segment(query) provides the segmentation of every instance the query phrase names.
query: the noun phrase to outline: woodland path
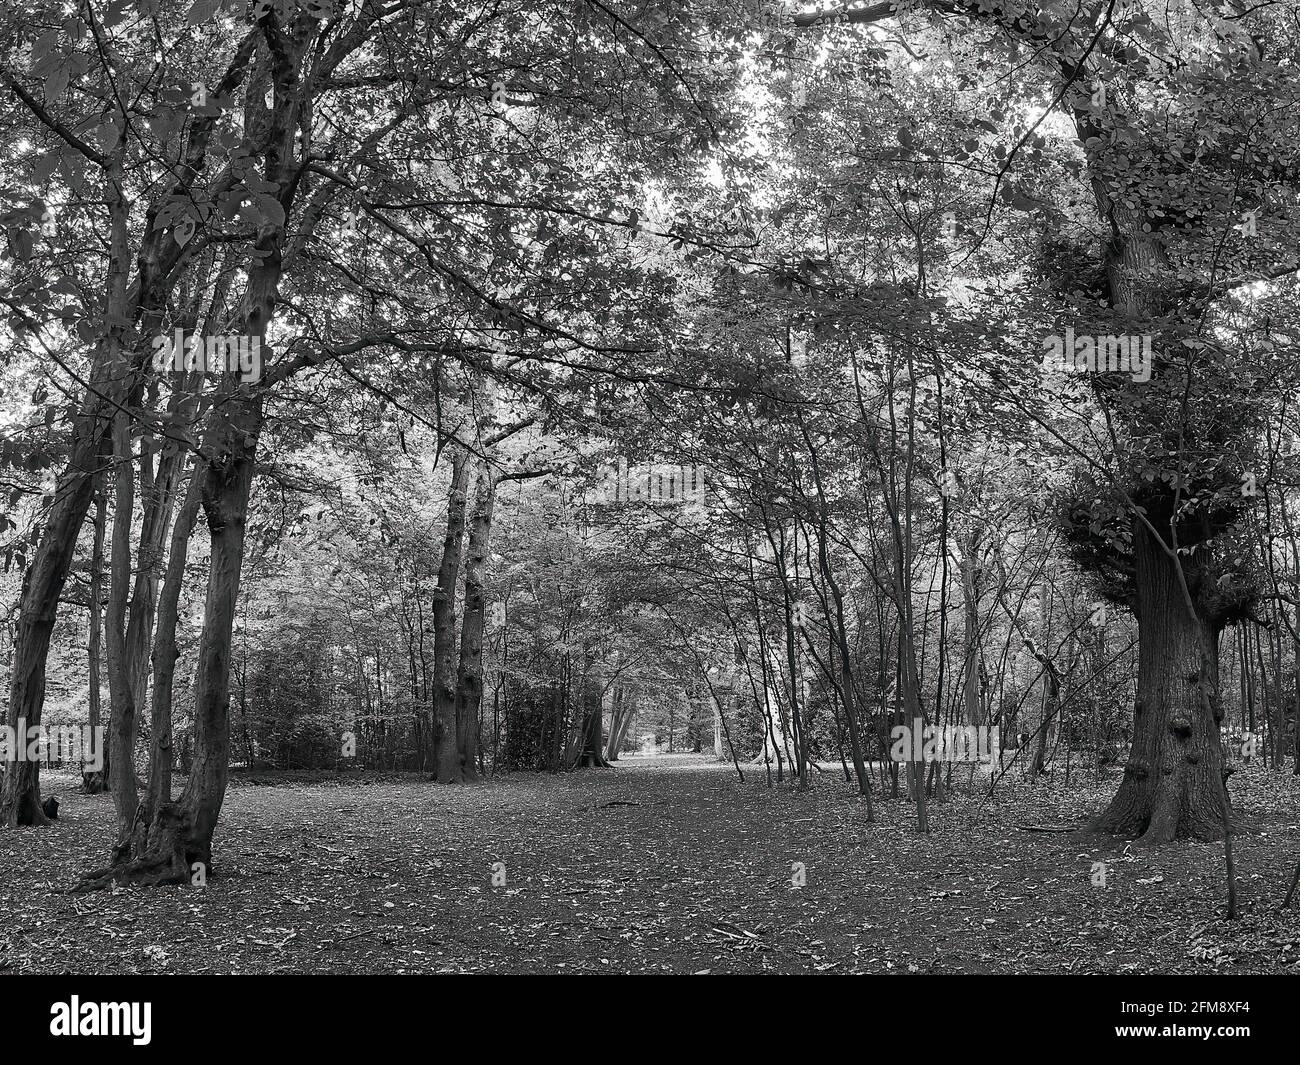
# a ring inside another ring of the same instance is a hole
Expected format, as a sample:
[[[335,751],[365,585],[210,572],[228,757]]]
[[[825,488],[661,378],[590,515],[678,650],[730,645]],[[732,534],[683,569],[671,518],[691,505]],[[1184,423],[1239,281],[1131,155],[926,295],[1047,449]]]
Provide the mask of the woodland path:
[[[1009,784],[991,802],[960,796],[932,806],[932,837],[917,837],[910,805],[877,801],[875,826],[832,766],[805,796],[766,786],[760,766],[740,785],[732,768],[696,755],[623,759],[616,768],[556,776],[516,774],[466,788],[438,787],[407,776],[231,786],[217,834],[217,874],[204,889],[135,890],[79,896],[56,892],[101,860],[113,824],[110,797],[76,795],[71,774],[47,773],[45,791],[61,796],[60,824],[53,830],[25,829],[0,835],[0,972],[409,972],[446,971],[793,972],[1300,972],[1300,912],[1276,912],[1300,844],[1300,781],[1251,769],[1233,778],[1234,800],[1252,832],[1237,841],[1243,920],[1222,923],[1222,846],[1190,843],[1140,853],[1106,837],[1022,831],[1017,825],[1076,825],[1114,790],[1113,775],[1093,787]],[[1091,870],[1095,861],[1109,862],[1106,888],[1093,887]],[[492,886],[493,863],[504,862],[505,886]],[[803,862],[806,884],[792,886],[794,862]]]

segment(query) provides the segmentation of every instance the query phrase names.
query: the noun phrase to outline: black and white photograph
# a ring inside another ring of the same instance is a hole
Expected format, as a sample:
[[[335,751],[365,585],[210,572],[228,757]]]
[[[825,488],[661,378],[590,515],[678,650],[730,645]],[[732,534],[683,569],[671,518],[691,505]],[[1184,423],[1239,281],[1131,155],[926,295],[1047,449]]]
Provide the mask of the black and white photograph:
[[[0,8],[0,975],[37,977],[23,1024],[36,1038],[169,1049],[194,1039],[161,976],[284,978],[216,983],[214,995],[269,1012],[302,977],[477,975],[976,976],[943,996],[988,1008],[1009,1027],[1023,998],[1008,976],[1125,977],[1032,986],[1077,1012],[1108,1045],[1173,1041],[1232,1045],[1284,1022],[1286,984],[1218,979],[1300,974],[1300,0],[5,0]],[[920,1005],[941,992],[880,988],[901,1019],[933,1026]],[[1038,1017],[1056,1039],[1078,1029],[1072,1012]]]

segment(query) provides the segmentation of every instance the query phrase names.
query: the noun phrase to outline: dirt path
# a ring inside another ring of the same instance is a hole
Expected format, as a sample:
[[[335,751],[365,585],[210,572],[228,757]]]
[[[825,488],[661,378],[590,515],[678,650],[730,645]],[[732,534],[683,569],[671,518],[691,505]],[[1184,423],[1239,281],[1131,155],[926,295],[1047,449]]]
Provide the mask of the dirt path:
[[[806,796],[764,786],[761,770],[742,786],[729,766],[681,757],[625,760],[617,769],[561,776],[519,775],[460,790],[408,779],[231,789],[218,833],[217,874],[205,890],[173,889],[76,896],[54,892],[103,860],[111,828],[111,799],[71,794],[72,777],[53,777],[63,805],[58,829],[0,833],[0,972],[278,972],[571,971],[668,972],[1297,972],[1300,916],[1275,913],[1300,842],[1295,819],[1296,782],[1259,775],[1237,799],[1256,831],[1237,843],[1245,918],[1232,928],[1220,921],[1223,880],[1221,846],[1190,843],[1136,855],[1121,842],[1070,834],[1025,832],[1015,826],[1073,824],[1114,785],[1105,781],[1092,796],[1021,784],[989,803],[963,797],[933,806],[934,835],[916,837],[910,806],[878,802],[876,825],[830,769]],[[1093,886],[1095,862],[1106,862],[1106,887]]]

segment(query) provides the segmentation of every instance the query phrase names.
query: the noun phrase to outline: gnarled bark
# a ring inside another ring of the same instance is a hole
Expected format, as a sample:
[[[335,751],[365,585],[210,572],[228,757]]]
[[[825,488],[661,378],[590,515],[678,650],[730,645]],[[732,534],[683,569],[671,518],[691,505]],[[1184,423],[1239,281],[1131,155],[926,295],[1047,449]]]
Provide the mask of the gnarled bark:
[[[1095,825],[1098,830],[1139,838],[1144,843],[1161,843],[1177,838],[1215,839],[1223,837],[1224,761],[1219,728],[1222,715],[1218,678],[1218,632],[1204,618],[1189,616],[1174,564],[1148,530],[1135,521],[1134,552],[1139,634],[1139,663],[1133,741],[1121,786]]]

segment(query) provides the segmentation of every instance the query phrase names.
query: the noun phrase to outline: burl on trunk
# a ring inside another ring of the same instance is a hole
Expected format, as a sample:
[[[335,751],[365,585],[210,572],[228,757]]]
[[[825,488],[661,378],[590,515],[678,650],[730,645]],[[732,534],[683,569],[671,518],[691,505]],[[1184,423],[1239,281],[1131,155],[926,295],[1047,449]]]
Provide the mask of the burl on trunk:
[[[1225,818],[1224,758],[1220,735],[1221,708],[1218,672],[1218,622],[1190,614],[1173,560],[1140,522],[1134,522],[1134,569],[1139,640],[1139,659],[1133,741],[1121,786],[1096,825],[1099,830],[1138,838],[1148,844],[1189,837],[1205,840],[1222,837]],[[1183,561],[1190,586],[1195,580],[1194,562]]]

